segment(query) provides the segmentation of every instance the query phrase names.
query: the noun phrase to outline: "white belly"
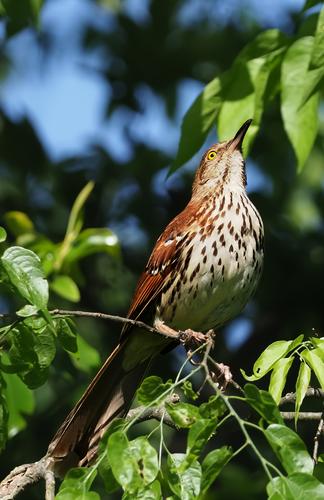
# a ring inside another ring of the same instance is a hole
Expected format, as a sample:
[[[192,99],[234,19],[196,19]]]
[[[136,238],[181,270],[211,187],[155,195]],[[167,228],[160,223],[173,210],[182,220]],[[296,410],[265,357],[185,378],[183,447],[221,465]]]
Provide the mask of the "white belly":
[[[211,234],[201,242],[201,235],[197,233],[191,243],[193,247],[186,274],[182,268],[172,276],[172,285],[162,295],[161,303],[158,309],[158,317],[167,324],[176,329],[182,329],[190,328],[200,331],[206,331],[211,328],[217,328],[235,316],[243,309],[256,287],[262,270],[263,254],[263,229],[261,220],[253,206],[248,212],[236,214],[234,203],[232,212],[225,217],[218,219]],[[172,298],[173,307],[169,306]]]

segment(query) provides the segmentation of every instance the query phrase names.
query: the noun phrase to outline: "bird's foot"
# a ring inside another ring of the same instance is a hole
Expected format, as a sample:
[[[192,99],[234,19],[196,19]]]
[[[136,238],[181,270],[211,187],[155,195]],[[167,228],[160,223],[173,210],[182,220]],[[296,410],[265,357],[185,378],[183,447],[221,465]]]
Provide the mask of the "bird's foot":
[[[212,380],[216,383],[218,387],[222,392],[226,390],[227,386],[233,379],[232,374],[230,370],[230,367],[222,363],[215,363],[215,365],[218,371],[218,373],[217,373],[210,371],[210,373]]]
[[[210,330],[205,334],[195,331],[191,329],[187,329],[187,330],[179,332],[180,334],[180,341],[184,346],[187,352],[187,355],[191,364],[195,366],[199,365],[200,363],[193,360],[193,356],[195,352],[200,347],[209,343],[213,344],[210,346],[213,347],[214,330]]]

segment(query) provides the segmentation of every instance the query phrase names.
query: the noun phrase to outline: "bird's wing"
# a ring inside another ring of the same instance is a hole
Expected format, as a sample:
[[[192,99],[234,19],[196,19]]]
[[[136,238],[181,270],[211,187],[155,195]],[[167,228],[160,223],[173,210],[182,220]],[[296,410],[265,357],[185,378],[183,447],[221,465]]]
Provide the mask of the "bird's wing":
[[[162,234],[158,239],[147,264],[145,270],[142,274],[137,285],[127,317],[133,319],[138,319],[152,302],[155,300],[167,285],[173,271],[178,269],[182,251],[184,246],[193,235],[188,229],[187,220],[188,216],[185,210],[175,218],[170,223]],[[131,325],[125,325],[122,330],[122,338],[126,333]]]

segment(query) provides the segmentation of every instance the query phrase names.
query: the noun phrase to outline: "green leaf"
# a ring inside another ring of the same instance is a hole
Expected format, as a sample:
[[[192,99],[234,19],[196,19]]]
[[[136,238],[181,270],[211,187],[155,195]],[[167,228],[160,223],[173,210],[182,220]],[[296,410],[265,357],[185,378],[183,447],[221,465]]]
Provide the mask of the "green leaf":
[[[183,391],[186,398],[190,399],[195,400],[198,398],[198,394],[194,391],[192,384],[190,380],[185,380],[181,386],[181,388]]]
[[[117,431],[108,437],[108,456],[114,476],[121,486],[127,491],[132,492],[142,488],[154,481],[159,471],[157,452],[150,444],[146,437],[141,436],[129,442],[126,435],[123,431]]]
[[[215,122],[217,114],[221,105],[221,82],[219,78],[215,78],[205,86],[204,90],[196,99],[185,115],[182,124],[180,141],[177,154],[169,173],[173,172],[178,168],[185,163],[199,150],[206,138],[208,133]]]
[[[296,392],[295,415],[295,427],[297,424],[297,422],[300,408],[306,394],[306,392],[309,386],[311,375],[311,370],[306,362],[301,362],[297,379],[296,384]]]
[[[303,500],[307,499],[316,500],[322,500],[324,497],[324,485],[312,475],[303,473],[296,473],[286,477],[278,477],[269,482],[267,486],[268,500]]]
[[[34,305],[27,304],[17,311],[16,312],[17,316],[23,317],[28,318],[26,317],[34,316],[36,315],[38,311],[38,307]]]
[[[163,399],[161,399],[162,394],[164,398],[167,397],[167,394],[163,394],[172,387],[172,381],[170,380],[164,383],[160,377],[156,376],[151,376],[146,378],[145,378],[141,385],[137,391],[137,397],[139,404],[148,405],[152,404],[154,402],[161,403]]]
[[[41,310],[46,310],[48,301],[48,283],[44,276],[39,257],[32,251],[18,246],[14,246],[7,249],[1,258],[2,263],[12,284],[21,295],[29,302]]]
[[[0,370],[0,452],[4,449],[8,436],[8,420],[9,416],[7,402],[5,397],[3,393],[6,387],[6,382]]]
[[[99,367],[100,361],[100,357],[98,351],[94,348],[79,334],[77,337],[77,350],[75,353],[71,353],[72,360],[75,366],[79,369],[88,373]]]
[[[77,285],[69,276],[65,275],[57,275],[50,284],[50,288],[57,294],[63,298],[75,303],[80,301],[80,293],[79,289]]]
[[[281,358],[274,364],[270,380],[269,391],[275,402],[279,404],[282,394],[283,390],[285,386],[288,372],[294,360],[293,356],[288,358]]]
[[[74,241],[78,236],[82,228],[83,224],[83,210],[84,206],[94,187],[94,183],[90,180],[84,187],[78,195],[72,207],[68,222],[65,236],[63,241],[60,247],[55,265],[55,269],[58,270],[62,267],[63,262],[69,253]]]
[[[220,396],[211,396],[207,402],[200,405],[199,410],[200,415],[204,418],[211,419],[215,421],[217,420],[218,421],[220,417],[224,415],[224,414],[227,410],[226,406],[222,398],[218,397]]]
[[[253,369],[253,375],[247,376],[243,370],[240,370],[245,378],[250,381],[254,381],[260,379],[273,368],[274,364],[281,358],[285,356],[290,350],[291,346],[294,341],[276,341],[268,346],[261,354],[254,364]]]
[[[287,39],[279,30],[267,30],[258,36],[240,52],[229,71],[223,73],[209,83],[195,101],[184,117],[182,124],[180,142],[176,158],[170,170],[171,173],[188,160],[199,150],[215,122],[219,111],[218,126],[219,137],[226,139],[230,139],[246,119],[253,117],[255,121],[249,130],[248,141],[255,136],[260,122],[263,109],[263,100],[270,73],[281,60],[281,53],[286,49]]]
[[[288,474],[303,472],[312,474],[314,465],[313,461],[306,448],[304,443],[298,435],[291,429],[284,425],[272,424],[263,432],[282,465]]]
[[[168,482],[171,489],[181,500],[193,500],[198,498],[200,493],[201,474],[201,466],[197,460],[193,460],[188,468],[187,463],[186,455],[181,453],[175,453],[168,456],[167,464],[168,466]]]
[[[213,483],[223,468],[225,466],[232,456],[232,449],[227,446],[220,447],[222,448],[212,450],[211,452],[207,454],[202,463],[202,482],[201,489],[203,494],[207,492],[207,491]]]
[[[246,384],[244,387],[245,397],[246,395],[246,401],[269,423],[275,423],[282,424],[283,420],[281,416],[278,408],[270,393],[266,391],[258,389],[255,385],[251,384]]]
[[[95,492],[85,491],[81,491],[81,492],[76,490],[75,487],[68,487],[70,488],[66,488],[61,492],[60,492],[55,496],[55,500],[100,500],[100,498],[99,494]]]
[[[312,350],[306,350],[306,349],[300,354],[314,372],[320,384],[322,389],[324,389],[324,365],[322,357],[322,351],[319,347]]]
[[[187,441],[187,453],[189,462],[193,457],[199,456],[199,454],[214,432],[217,425],[218,419],[199,419],[196,423],[192,425],[189,431]]]
[[[7,226],[10,231],[16,238],[27,233],[34,233],[34,226],[28,215],[22,212],[18,211],[10,211],[5,213],[4,218],[5,222]]]
[[[61,318],[55,320],[55,323],[58,339],[64,349],[69,352],[74,353],[78,353],[77,337],[75,329],[75,326],[73,322],[70,318]]]
[[[318,129],[318,94],[312,95],[303,105],[302,103],[304,96],[305,82],[307,82],[307,73],[314,41],[313,37],[308,36],[297,39],[288,49],[283,60],[281,78],[282,94],[281,111],[285,129],[296,154],[299,170],[302,168],[312,148]]]
[[[58,493],[55,498],[61,500],[80,500],[78,499],[87,500],[101,500],[98,494],[94,492],[88,492],[97,474],[97,471],[95,467],[89,467],[87,468],[78,468],[70,469],[67,473],[61,485]]]
[[[315,37],[311,57],[310,65],[310,69],[317,68],[324,68],[324,8],[322,8],[319,13],[318,20],[316,28]]]
[[[111,493],[115,491],[120,488],[119,484],[116,480],[114,475],[113,474],[111,466],[106,452],[104,457],[100,457],[99,464],[98,471],[102,479],[104,484],[105,490],[107,493]]]
[[[6,240],[7,236],[7,234],[4,228],[0,226],[0,243],[4,242]]]
[[[7,336],[11,342],[11,346],[8,354],[12,366],[26,385],[32,389],[41,385],[46,381],[48,374],[48,368],[54,358],[56,350],[55,345],[55,341],[52,330],[48,326],[42,318],[32,319],[30,318],[23,323],[18,324],[16,328],[12,329]],[[28,326],[26,321],[29,321]]]
[[[15,436],[18,432],[26,427],[26,421],[23,415],[31,415],[34,410],[35,404],[33,392],[27,388],[17,375],[13,374],[8,375],[3,373],[3,377],[5,382],[5,387],[3,393],[6,400],[9,415],[8,422],[8,431],[9,437]]]
[[[158,480],[155,480],[154,482],[148,485],[144,488],[132,493],[125,492],[122,498],[122,500],[160,500],[164,497],[162,497],[161,486]]]
[[[86,257],[95,253],[103,252],[116,257],[120,257],[120,248],[118,239],[115,233],[106,228],[90,228],[81,232],[75,240],[66,257],[66,262],[71,263]]]
[[[186,403],[177,403],[173,404],[166,404],[166,408],[174,423],[179,427],[184,428],[188,428],[192,426],[200,417],[199,410],[196,406]]]

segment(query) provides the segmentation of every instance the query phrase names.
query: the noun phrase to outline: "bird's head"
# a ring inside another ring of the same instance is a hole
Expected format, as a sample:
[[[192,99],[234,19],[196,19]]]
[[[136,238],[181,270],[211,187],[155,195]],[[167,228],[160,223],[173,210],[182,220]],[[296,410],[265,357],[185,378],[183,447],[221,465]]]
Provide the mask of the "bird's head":
[[[252,120],[250,119],[243,124],[233,138],[227,141],[215,144],[206,151],[202,158],[196,173],[193,185],[193,196],[202,196],[218,190],[223,186],[228,186],[229,189],[245,189],[246,183],[245,163],[242,153],[242,146],[243,140]]]

